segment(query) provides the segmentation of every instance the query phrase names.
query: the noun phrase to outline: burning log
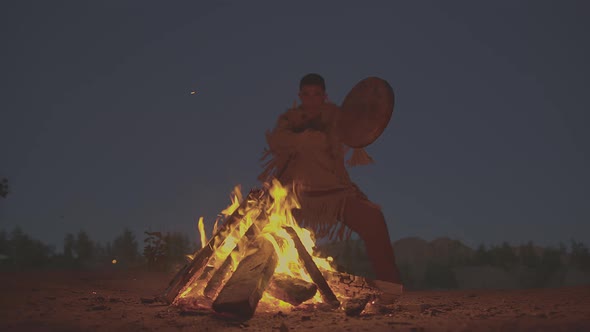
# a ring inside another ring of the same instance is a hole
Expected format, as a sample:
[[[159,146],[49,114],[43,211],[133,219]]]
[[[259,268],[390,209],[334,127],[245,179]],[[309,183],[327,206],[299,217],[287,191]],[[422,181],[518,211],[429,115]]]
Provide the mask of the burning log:
[[[361,313],[364,300],[368,298],[371,301],[375,300],[375,304],[379,306],[387,306],[395,303],[400,298],[403,293],[403,286],[399,284],[378,280],[374,280],[341,272],[333,271],[325,271],[324,276],[331,286],[333,290],[346,299],[343,307],[347,315],[356,315]]]
[[[260,216],[256,220],[248,229],[238,244],[227,257],[222,264],[213,274],[204,290],[204,295],[209,298],[213,298],[218,293],[219,289],[227,278],[232,264],[232,255],[236,255],[239,251],[241,247],[246,245],[250,242],[254,240],[261,230],[268,222],[266,213],[262,212]]]
[[[390,302],[400,297],[403,292],[403,286],[399,284],[378,280],[373,280],[362,277],[349,274],[343,272],[331,271],[325,271],[324,276],[330,284],[332,289],[346,297],[353,298],[368,296],[375,298],[379,298],[383,301]]]
[[[301,279],[282,274],[274,276],[267,290],[269,294],[278,299],[287,302],[294,306],[297,306],[313,297],[317,291],[317,286],[314,284]]]
[[[213,298],[229,275],[232,262],[231,253],[224,261],[222,265],[215,271],[204,290],[204,295],[209,298]]]
[[[189,263],[183,266],[171,281],[161,297],[162,300],[170,304],[175,300],[181,290],[190,280],[194,275],[202,270],[214,251],[214,245],[223,241],[229,232],[230,228],[242,220],[244,216],[243,213],[248,202],[248,201],[260,199],[265,192],[257,189],[253,189],[236,210],[226,219],[224,223],[213,237],[209,241],[206,246],[195,253],[193,260]]]
[[[360,276],[357,276],[342,272],[334,271],[324,271],[323,275],[329,283],[334,291],[348,298],[353,298],[366,295],[377,295],[381,292],[372,284],[370,280]]]
[[[338,300],[310,255],[299,238],[295,230],[291,227],[285,227],[285,229],[289,234],[293,240],[299,256],[300,260],[313,281],[317,286],[324,302],[334,308],[338,308],[340,304],[339,300]]]
[[[223,313],[246,319],[252,317],[259,302],[275,270],[278,260],[278,256],[271,242],[263,237],[259,237],[248,247],[248,251],[253,250],[257,251],[242,259],[237,268],[218,295],[212,306],[215,311],[219,313]]]

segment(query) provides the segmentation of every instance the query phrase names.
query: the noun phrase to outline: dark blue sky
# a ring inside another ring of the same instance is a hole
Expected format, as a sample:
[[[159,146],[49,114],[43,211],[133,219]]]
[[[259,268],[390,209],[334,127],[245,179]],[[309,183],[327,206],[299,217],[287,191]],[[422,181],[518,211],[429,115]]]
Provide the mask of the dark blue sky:
[[[590,57],[588,13],[590,6],[587,1],[438,1],[320,2],[232,1],[203,5],[196,1],[167,2],[121,1],[10,1],[1,4],[0,176],[8,177],[13,192],[0,203],[0,228],[11,229],[17,224],[33,236],[59,247],[65,233],[85,229],[98,241],[110,240],[127,226],[139,234],[145,230],[182,231],[195,235],[197,218],[203,214],[210,228],[215,215],[228,204],[232,186],[255,187],[265,130],[273,127],[277,116],[294,102],[300,77],[313,71],[325,76],[329,97],[338,104],[357,81],[372,75],[388,80],[397,94],[394,115],[384,134],[367,149],[377,164],[350,170],[353,178],[365,193],[383,208],[393,240],[413,235],[429,239],[446,235],[469,244],[534,241],[541,244],[553,244],[573,238],[588,243],[590,231],[589,120]]]

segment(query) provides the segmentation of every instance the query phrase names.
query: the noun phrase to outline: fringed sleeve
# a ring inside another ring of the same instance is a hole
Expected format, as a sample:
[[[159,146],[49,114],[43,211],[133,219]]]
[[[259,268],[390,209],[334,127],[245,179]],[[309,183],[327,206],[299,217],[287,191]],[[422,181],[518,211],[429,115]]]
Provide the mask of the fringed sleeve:
[[[297,134],[292,131],[290,122],[287,114],[284,114],[279,117],[276,127],[273,131],[267,131],[266,136],[267,142],[271,151],[280,153],[281,152],[291,151],[295,151],[297,143]]]
[[[263,155],[261,158],[263,170],[261,174],[258,177],[259,181],[264,182],[269,180],[273,177],[278,178],[290,159],[294,158],[297,152],[298,135],[291,130],[292,125],[289,119],[289,111],[288,111],[280,116],[274,129],[266,132],[266,140],[269,148],[264,150]]]

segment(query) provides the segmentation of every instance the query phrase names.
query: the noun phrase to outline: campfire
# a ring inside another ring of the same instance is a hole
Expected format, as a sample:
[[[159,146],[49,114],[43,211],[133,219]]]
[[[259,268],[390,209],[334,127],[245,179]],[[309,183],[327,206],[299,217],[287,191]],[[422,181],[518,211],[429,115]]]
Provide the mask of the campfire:
[[[263,189],[254,189],[243,199],[238,186],[234,191],[231,205],[226,208],[216,222],[211,239],[207,240],[201,217],[199,224],[202,248],[188,257],[190,261],[174,277],[161,298],[168,303],[179,306],[185,310],[208,311],[230,317],[249,319],[258,310],[275,310],[288,311],[303,304],[319,306],[330,309],[342,308],[348,311],[360,311],[367,303],[379,295],[383,296],[383,288],[393,296],[401,294],[401,286],[382,282],[376,287],[377,282],[337,271],[332,267],[332,257],[320,257],[314,253],[315,240],[312,231],[299,227],[290,210],[300,207],[292,190],[283,186],[276,180],[265,184]]]

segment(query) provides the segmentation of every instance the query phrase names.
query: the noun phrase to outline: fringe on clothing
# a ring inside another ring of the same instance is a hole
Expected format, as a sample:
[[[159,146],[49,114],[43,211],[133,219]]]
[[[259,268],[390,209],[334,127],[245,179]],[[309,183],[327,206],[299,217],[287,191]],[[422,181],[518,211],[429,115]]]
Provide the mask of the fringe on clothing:
[[[312,230],[317,238],[327,238],[330,240],[338,239],[339,240],[349,239],[353,231],[342,222],[343,211],[346,203],[346,199],[352,195],[355,195],[355,186],[347,189],[343,189],[327,193],[317,192],[307,192],[303,191],[295,193],[302,208],[294,213],[295,219],[299,222],[300,226]]]
[[[276,167],[277,161],[276,163],[276,158],[273,158],[272,155],[271,151],[267,149],[264,149],[263,154],[260,160],[262,162],[262,166],[263,170],[259,176],[258,175],[258,180],[262,182],[266,182],[273,174]]]
[[[258,175],[258,180],[262,182],[270,182],[271,179],[274,178],[280,179],[282,174],[289,162],[294,156],[290,155],[286,157],[281,158],[274,156],[271,150],[265,149],[262,156],[260,160],[262,164],[263,171]]]
[[[353,231],[342,222],[343,213],[347,198],[357,196],[367,198],[353,182],[350,187],[324,191],[304,190],[299,190],[296,185],[293,190],[302,209],[293,210],[293,215],[301,227],[307,228],[313,232],[316,238],[326,238],[330,240],[349,240]],[[282,180],[280,175],[291,157],[287,158],[278,158],[273,155],[271,151],[265,149],[261,161],[264,161],[263,166],[263,170],[258,179],[262,182],[269,182],[273,177]]]
[[[365,165],[369,164],[374,163],[374,161],[370,155],[362,148],[354,148],[351,157],[346,161],[347,165],[352,166]]]

